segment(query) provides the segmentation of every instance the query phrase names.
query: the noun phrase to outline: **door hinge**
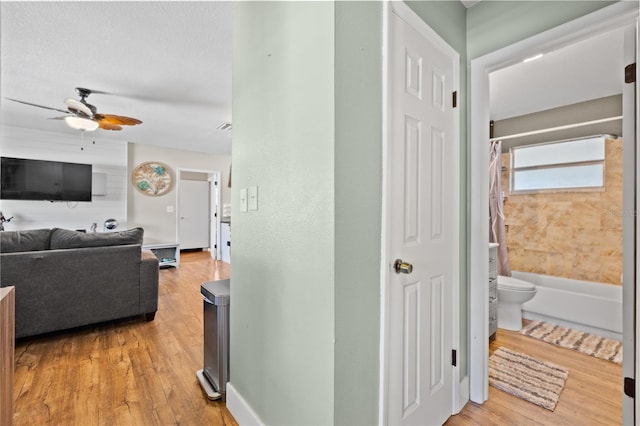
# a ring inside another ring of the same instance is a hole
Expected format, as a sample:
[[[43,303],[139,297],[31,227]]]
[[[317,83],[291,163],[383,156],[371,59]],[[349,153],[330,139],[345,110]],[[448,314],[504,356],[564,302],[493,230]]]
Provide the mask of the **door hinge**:
[[[457,350],[453,349],[452,352],[452,366],[457,366]]]
[[[636,81],[636,63],[633,63],[626,66],[624,71],[625,75],[625,83],[635,83]]]
[[[457,91],[454,91],[452,95],[452,104],[453,108],[456,108],[457,106]]]
[[[635,398],[635,378],[625,377],[624,380],[624,394],[632,398]]]

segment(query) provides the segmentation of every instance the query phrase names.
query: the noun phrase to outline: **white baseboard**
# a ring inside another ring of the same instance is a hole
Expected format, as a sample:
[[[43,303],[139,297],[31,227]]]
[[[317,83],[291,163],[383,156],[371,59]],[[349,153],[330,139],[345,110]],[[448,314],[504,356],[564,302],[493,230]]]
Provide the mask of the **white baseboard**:
[[[228,382],[226,386],[226,407],[240,426],[263,426],[264,424],[255,413],[247,402],[235,388],[231,382]]]

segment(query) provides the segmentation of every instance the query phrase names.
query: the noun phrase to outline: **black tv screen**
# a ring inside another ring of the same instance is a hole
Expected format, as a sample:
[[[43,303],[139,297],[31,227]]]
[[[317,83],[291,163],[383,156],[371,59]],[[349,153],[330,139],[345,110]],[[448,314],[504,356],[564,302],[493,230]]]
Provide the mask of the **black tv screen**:
[[[7,200],[37,200],[60,201],[91,201],[92,175],[92,165],[51,161],[2,157],[0,167],[1,183],[0,198]]]

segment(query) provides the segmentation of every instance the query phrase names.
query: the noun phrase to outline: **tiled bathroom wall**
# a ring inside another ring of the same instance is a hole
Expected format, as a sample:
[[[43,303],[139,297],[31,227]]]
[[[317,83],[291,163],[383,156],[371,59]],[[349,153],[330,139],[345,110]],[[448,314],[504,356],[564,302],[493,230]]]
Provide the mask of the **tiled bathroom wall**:
[[[622,139],[607,139],[605,145],[605,191],[547,192],[517,195],[509,194],[509,153],[502,154],[503,178],[503,189],[506,196],[504,208],[509,259],[512,270],[536,273],[610,284],[621,285],[622,261],[622,219],[624,213],[622,207]]]

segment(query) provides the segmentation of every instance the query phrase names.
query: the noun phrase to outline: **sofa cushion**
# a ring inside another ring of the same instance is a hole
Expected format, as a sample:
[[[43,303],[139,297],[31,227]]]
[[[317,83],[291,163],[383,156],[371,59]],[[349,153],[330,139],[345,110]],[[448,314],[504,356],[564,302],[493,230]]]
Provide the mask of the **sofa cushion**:
[[[33,251],[45,250],[49,248],[51,231],[48,229],[38,229],[34,230],[8,231],[0,232],[0,252],[7,253]]]
[[[87,233],[57,228],[52,229],[51,234],[50,249],[64,249],[90,247],[112,246],[117,245],[142,244],[143,238],[143,228],[139,227],[123,231],[107,233]]]

